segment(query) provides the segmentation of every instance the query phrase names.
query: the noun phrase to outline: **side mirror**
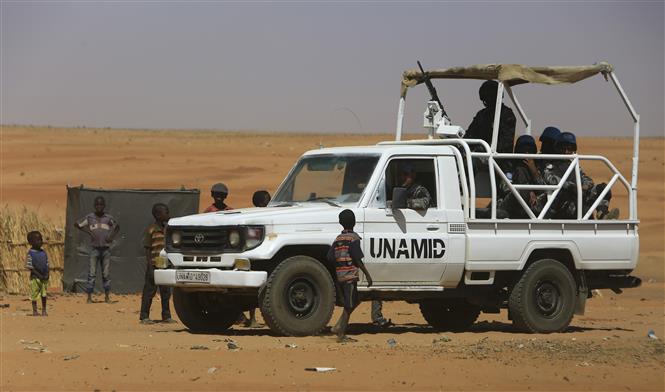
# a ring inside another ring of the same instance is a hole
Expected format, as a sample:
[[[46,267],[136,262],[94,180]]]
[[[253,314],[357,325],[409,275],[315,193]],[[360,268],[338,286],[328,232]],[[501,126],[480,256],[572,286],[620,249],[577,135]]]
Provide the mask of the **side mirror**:
[[[393,207],[392,202],[393,201],[389,200],[387,202],[386,200],[386,205],[385,210],[386,216],[393,216]]]
[[[400,187],[394,187],[392,195],[392,209],[400,209],[407,208],[407,199],[406,188]]]

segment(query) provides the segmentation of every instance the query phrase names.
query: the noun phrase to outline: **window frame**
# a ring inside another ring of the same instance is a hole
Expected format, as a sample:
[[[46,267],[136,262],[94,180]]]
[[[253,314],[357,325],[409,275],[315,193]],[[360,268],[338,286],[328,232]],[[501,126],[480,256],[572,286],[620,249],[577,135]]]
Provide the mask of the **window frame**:
[[[435,206],[431,206],[427,209],[443,210],[441,195],[438,160],[437,161],[438,156],[432,155],[406,155],[393,155],[386,160],[381,169],[380,177],[371,193],[371,196],[367,207],[372,208],[385,209],[388,200],[386,186],[386,174],[387,170],[393,162],[398,160],[402,161],[407,160],[428,160],[432,163],[434,179],[435,189],[436,194],[433,200],[436,204]],[[379,165],[376,166],[376,171]],[[427,190],[431,193],[430,189]]]

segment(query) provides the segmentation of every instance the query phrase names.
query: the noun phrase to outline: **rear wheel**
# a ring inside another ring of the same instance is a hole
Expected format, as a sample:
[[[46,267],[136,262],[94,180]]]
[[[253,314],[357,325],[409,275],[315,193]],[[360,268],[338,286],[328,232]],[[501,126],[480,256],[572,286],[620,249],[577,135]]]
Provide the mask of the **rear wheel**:
[[[527,269],[512,289],[509,299],[509,312],[515,326],[520,329],[528,332],[545,333],[564,331],[569,325],[574,314],[577,291],[576,282],[571,272],[561,263],[552,259],[543,259],[535,262]]]
[[[276,267],[269,277],[265,287],[261,294],[260,303],[262,315],[267,325],[275,332],[282,335],[297,336],[314,335],[320,333],[330,320],[335,304],[335,289],[330,272],[317,260],[307,256],[295,256],[285,260]]]
[[[241,311],[238,307],[232,305],[230,299],[222,294],[203,292],[189,292],[185,291],[180,288],[174,288],[173,293],[174,308],[179,318],[184,325],[193,332],[223,332],[233,325],[239,318]]]
[[[421,313],[430,326],[438,330],[449,331],[463,331],[469,328],[476,320],[480,313],[480,308],[476,306],[469,304],[465,301],[461,300],[428,300],[420,302],[420,307]]]

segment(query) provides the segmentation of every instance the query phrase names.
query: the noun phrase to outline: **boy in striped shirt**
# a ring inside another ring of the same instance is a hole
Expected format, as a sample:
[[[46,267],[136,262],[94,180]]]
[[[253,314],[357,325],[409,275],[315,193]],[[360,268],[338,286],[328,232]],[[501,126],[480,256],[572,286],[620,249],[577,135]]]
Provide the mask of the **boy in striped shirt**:
[[[171,317],[169,301],[171,297],[171,288],[167,286],[156,286],[154,278],[154,272],[156,268],[166,268],[166,260],[159,255],[165,244],[165,226],[170,218],[168,205],[161,203],[155,203],[152,208],[152,214],[155,221],[147,227],[144,233],[143,243],[146,253],[146,268],[145,281],[141,299],[140,324],[153,324],[154,322],[149,317],[152,300],[159,289],[162,309],[162,323],[176,323]]]
[[[335,265],[337,282],[343,297],[343,312],[335,326],[332,328],[332,332],[337,334],[337,341],[341,343],[346,342],[352,342],[356,340],[346,336],[346,332],[351,314],[359,304],[357,287],[357,283],[359,279],[359,268],[365,275],[368,283],[368,287],[372,285],[372,280],[362,260],[364,256],[360,244],[360,238],[358,234],[353,231],[355,224],[355,216],[352,210],[346,209],[339,214],[339,222],[342,226],[344,230],[335,239],[327,255],[328,260]]]

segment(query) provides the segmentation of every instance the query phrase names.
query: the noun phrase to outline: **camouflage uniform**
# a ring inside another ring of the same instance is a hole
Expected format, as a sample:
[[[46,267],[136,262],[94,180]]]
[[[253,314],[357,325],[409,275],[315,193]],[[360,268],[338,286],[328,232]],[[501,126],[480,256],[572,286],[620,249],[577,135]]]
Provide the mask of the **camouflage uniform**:
[[[548,218],[573,219],[577,219],[577,191],[575,179],[575,174],[571,173],[568,177],[547,215]],[[557,185],[570,165],[570,162],[566,160],[557,160],[547,164],[543,173],[543,180],[545,184],[552,185]],[[580,173],[583,196],[583,207],[587,208],[591,205],[587,202],[595,187],[593,180],[580,168]]]
[[[611,213],[609,209],[609,205],[612,195],[611,190],[610,189],[600,202],[595,211],[595,219],[617,219],[619,215],[619,210],[615,208]],[[585,212],[589,209],[607,185],[606,183],[602,183],[593,186],[589,191],[585,193],[584,200]]]
[[[501,190],[505,196],[497,202],[497,207],[506,211],[511,219],[519,219],[528,218],[528,215],[506,184],[502,180],[501,185]],[[541,175],[534,178],[526,165],[522,161],[513,162],[512,180],[512,184],[520,184],[543,185],[545,184]],[[544,206],[546,199],[539,197],[542,192],[537,192],[529,190],[520,190],[519,193],[534,214],[538,215]],[[534,204],[531,201],[531,192],[535,192],[537,198]]]
[[[431,197],[429,191],[423,186],[415,183],[406,190],[407,202],[407,207],[412,209],[419,210],[425,210],[429,208],[431,204]]]

